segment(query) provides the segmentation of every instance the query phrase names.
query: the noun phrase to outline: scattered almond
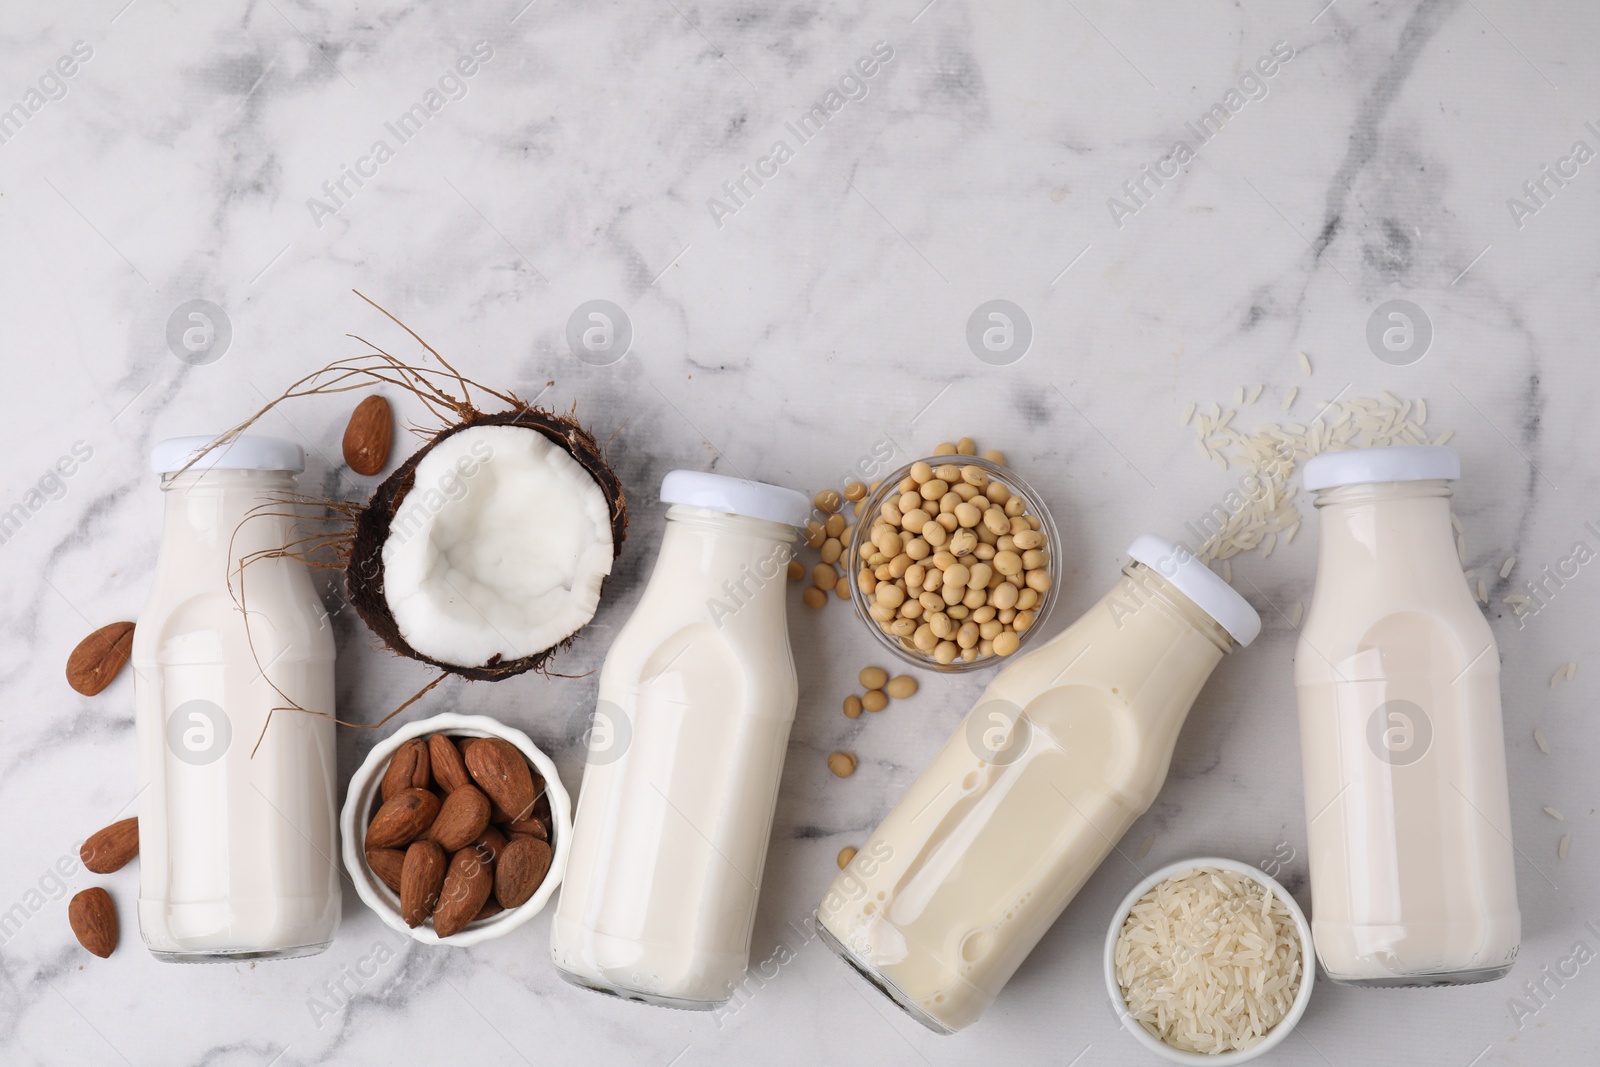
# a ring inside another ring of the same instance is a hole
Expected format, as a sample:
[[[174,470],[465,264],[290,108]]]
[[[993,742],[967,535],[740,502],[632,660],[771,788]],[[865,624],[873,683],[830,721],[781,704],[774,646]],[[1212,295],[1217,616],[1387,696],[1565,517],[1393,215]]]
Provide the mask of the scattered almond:
[[[110,957],[119,942],[119,924],[113,899],[103,887],[93,887],[77,893],[69,903],[68,917],[71,928],[80,944],[91,953],[102,958]]]
[[[431,826],[437,817],[442,805],[437,795],[426,789],[406,789],[383,804],[368,827],[365,845],[368,849],[400,847],[409,844]]]
[[[408,927],[415,928],[431,914],[438,900],[446,875],[448,861],[444,849],[432,840],[419,840],[412,843],[404,854],[400,893],[401,917]]]
[[[92,696],[101,692],[113,681],[130,657],[135,624],[131,622],[115,622],[102,627],[83,639],[70,654],[66,667],[66,678],[72,688],[83,695]]]
[[[371,395],[361,401],[352,414],[345,431],[342,444],[344,458],[349,467],[358,474],[375,475],[382,471],[387,462],[393,436],[393,419],[389,402],[382,395]]]
[[[92,872],[102,874],[114,872],[124,866],[139,853],[138,817],[131,817],[112,824],[98,831],[85,840],[80,849],[80,857],[85,867]]]

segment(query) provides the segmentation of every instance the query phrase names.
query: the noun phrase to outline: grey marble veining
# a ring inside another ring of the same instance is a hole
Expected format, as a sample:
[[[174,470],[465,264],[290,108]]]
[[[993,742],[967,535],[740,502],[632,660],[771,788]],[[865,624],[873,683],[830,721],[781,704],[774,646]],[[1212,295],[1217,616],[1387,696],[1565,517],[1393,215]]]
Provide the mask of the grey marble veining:
[[[160,513],[146,454],[162,436],[222,430],[365,337],[401,355],[419,349],[351,290],[380,302],[475,378],[577,413],[607,445],[633,502],[629,536],[600,613],[551,678],[439,687],[406,716],[459,707],[515,722],[550,751],[575,790],[596,668],[648,576],[663,520],[653,494],[663,472],[684,465],[819,489],[887,438],[903,457],[964,433],[1002,450],[1050,502],[1070,555],[1052,630],[1107,588],[1134,533],[1177,534],[1236,481],[1199,457],[1178,417],[1190,400],[1231,406],[1237,386],[1267,386],[1239,423],[1310,418],[1320,401],[1387,391],[1428,400],[1430,429],[1454,429],[1466,472],[1454,503],[1501,648],[1524,944],[1511,979],[1470,989],[1387,995],[1320,984],[1305,1021],[1269,1063],[1581,1064],[1592,1060],[1599,973],[1573,951],[1600,951],[1592,668],[1600,615],[1600,579],[1576,549],[1600,550],[1594,441],[1597,232],[1600,141],[1600,11],[1568,2],[1044,3],[471,3],[10,3],[0,18],[0,352],[8,372],[0,561],[0,810],[10,812],[0,892],[0,1060],[7,1064],[282,1064],[413,1062],[470,1054],[480,1063],[1014,1062],[1146,1063],[1106,1003],[1098,961],[1109,910],[1145,869],[1206,852],[1253,862],[1294,850],[1281,878],[1308,904],[1288,611],[1311,593],[1315,536],[1233,567],[1267,621],[1259,643],[1224,663],[1189,717],[1166,788],[977,1026],[953,1039],[924,1034],[807,938],[804,925],[846,844],[860,844],[970,705],[983,678],[925,679],[917,697],[852,722],[837,710],[871,647],[843,604],[790,611],[802,690],[754,936],[760,988],[736,1010],[711,1018],[624,1005],[563,985],[548,963],[548,917],[470,951],[401,944],[346,890],[344,926],[326,955],[276,964],[184,968],[155,964],[136,937],[134,868],[96,878],[73,864],[78,840],[133,808],[132,678],[83,699],[62,682],[64,655],[89,628],[138,614],[152,573]],[[383,653],[350,612],[339,613],[339,701],[345,718],[372,723],[430,676]],[[307,492],[355,499],[375,485],[337,463],[347,396],[285,405],[260,425],[308,446]],[[110,961],[93,960],[70,939],[66,897],[101,883],[119,900],[124,943]],[[1391,366],[1368,348],[1368,319],[1391,298],[1420,307],[1434,335],[1423,359]],[[568,320],[593,299],[624,308],[632,348],[606,366],[578,359],[567,343]],[[986,362],[968,345],[968,317],[995,298],[1024,309],[1032,344]],[[194,299],[218,306],[232,336],[199,352],[168,340],[177,310]],[[340,730],[342,781],[384,731]],[[1548,603],[1519,621],[1502,599],[1544,579]],[[838,781],[823,762],[838,747],[860,756],[857,774]],[[1552,689],[1551,672],[1571,659],[1577,678]]]

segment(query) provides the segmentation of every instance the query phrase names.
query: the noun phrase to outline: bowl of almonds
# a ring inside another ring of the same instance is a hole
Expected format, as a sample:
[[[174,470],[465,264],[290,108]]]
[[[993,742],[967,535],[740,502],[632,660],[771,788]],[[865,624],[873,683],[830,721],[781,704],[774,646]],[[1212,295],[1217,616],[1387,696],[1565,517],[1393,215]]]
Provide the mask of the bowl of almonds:
[[[1042,626],[1053,604],[1060,563],[1058,530],[1036,492],[1006,467],[974,455],[936,455],[907,465],[883,478],[865,502],[846,553],[844,570],[858,614],[889,649],[906,661],[942,672],[984,668],[1017,653]]]
[[[424,943],[467,946],[506,934],[541,911],[560,883],[571,832],[571,804],[551,760],[523,733],[488,717],[443,714],[404,726],[372,749],[352,778],[341,817],[342,855],[359,896],[387,925]]]

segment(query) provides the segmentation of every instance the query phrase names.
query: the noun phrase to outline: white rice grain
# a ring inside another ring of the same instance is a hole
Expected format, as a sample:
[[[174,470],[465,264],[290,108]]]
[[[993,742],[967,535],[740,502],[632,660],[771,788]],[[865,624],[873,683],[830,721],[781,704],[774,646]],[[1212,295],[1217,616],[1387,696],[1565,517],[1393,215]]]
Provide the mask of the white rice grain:
[[[1297,928],[1284,903],[1262,885],[1236,872],[1202,868],[1158,884],[1136,901],[1123,923],[1114,952],[1114,968],[1130,1014],[1149,1032],[1175,1049],[1213,1055],[1253,1046],[1285,1016],[1293,1004],[1303,976],[1303,952]]]

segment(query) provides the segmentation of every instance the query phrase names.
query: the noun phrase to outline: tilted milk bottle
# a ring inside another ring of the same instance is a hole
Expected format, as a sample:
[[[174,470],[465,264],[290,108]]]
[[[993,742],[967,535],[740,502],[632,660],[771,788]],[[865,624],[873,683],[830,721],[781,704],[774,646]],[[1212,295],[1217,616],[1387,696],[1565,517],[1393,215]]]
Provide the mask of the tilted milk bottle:
[[[604,743],[591,743],[576,812],[571,851],[552,931],[552,958],[565,978],[588,988],[662,1006],[711,1010],[727,1002],[746,969],[758,893],[798,689],[788,638],[784,589],[791,544],[809,512],[810,501],[794,490],[699,472],[674,470],[662,481],[661,500],[670,505],[659,557],[639,604],[609,650],[600,676],[596,722]]]
[[[831,886],[818,912],[824,941],[914,1018],[938,1032],[957,1032],[981,1014],[1127,830],[1151,805],[1164,782],[1179,731],[1202,687],[1225,654],[1254,640],[1261,620],[1242,597],[1184,548],[1147,534],[1134,541],[1123,579],[1065,632],[1002,667],[954,735]]]
[[[158,443],[151,460],[165,497],[164,527],[152,590],[137,623],[132,651],[140,775],[139,930],[154,956],[174,962],[290,957],[318,953],[330,943],[340,917],[335,770],[335,723],[329,718],[283,707],[290,705],[333,713],[335,642],[304,562],[277,553],[296,539],[291,497],[305,460],[298,444],[270,437],[243,436],[180,471],[209,437],[178,438]]]
[[[1321,541],[1316,586],[1299,641],[1296,661],[1315,947],[1325,970],[1336,981],[1369,986],[1422,986],[1490,981],[1510,971],[1520,940],[1499,687],[1499,658],[1492,634],[1462,575],[1450,518],[1450,481],[1459,477],[1460,463],[1454,451],[1438,446],[1396,446],[1323,454],[1304,465],[1304,484],[1315,493]]]

